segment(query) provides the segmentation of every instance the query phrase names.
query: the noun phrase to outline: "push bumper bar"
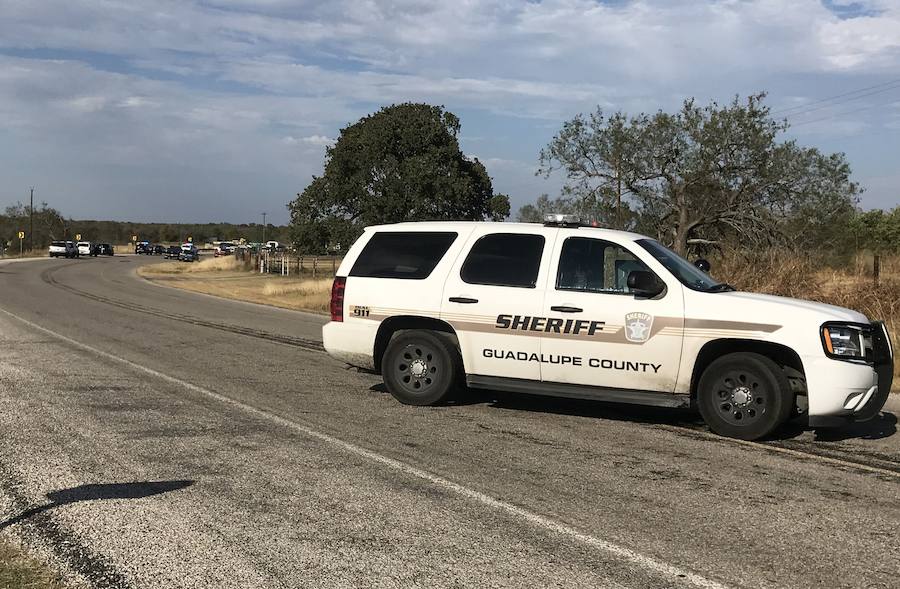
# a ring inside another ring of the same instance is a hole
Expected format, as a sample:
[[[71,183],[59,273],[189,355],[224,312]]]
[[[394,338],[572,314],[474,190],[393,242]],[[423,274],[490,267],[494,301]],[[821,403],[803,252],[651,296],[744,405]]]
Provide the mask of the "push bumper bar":
[[[876,372],[878,381],[877,388],[866,395],[867,399],[860,399],[858,406],[850,416],[853,421],[867,421],[876,417],[883,407],[891,390],[894,368],[893,350],[890,337],[885,324],[881,321],[876,321],[872,324],[873,348],[873,367]]]

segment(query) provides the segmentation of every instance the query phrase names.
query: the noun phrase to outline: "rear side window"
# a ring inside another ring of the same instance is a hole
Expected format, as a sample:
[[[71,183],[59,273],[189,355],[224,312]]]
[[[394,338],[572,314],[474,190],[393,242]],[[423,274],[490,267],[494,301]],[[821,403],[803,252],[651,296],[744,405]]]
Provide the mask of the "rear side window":
[[[453,232],[379,232],[371,237],[351,269],[349,276],[380,278],[415,279],[421,280],[428,277],[446,253],[459,234]]]
[[[57,247],[64,247],[66,246],[66,242],[62,241],[53,241],[51,244],[52,246]]]
[[[477,241],[472,248],[461,269],[461,277],[464,282],[474,284],[527,288],[535,288],[545,241],[543,235],[498,233],[484,236]]]

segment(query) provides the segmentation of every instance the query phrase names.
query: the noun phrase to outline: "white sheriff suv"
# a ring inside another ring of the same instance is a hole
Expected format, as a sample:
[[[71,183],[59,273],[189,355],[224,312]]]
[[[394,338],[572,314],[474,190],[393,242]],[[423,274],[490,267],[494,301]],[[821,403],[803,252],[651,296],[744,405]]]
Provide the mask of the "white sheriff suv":
[[[324,348],[334,357],[355,366],[380,371],[391,394],[404,404],[425,405],[441,403],[462,387],[662,406],[697,408],[710,428],[718,434],[745,439],[765,437],[793,416],[803,415],[813,427],[874,418],[889,394],[893,371],[893,352],[885,325],[852,310],[802,300],[735,291],[651,238],[632,233],[585,226],[566,216],[550,216],[544,224],[469,222],[424,222],[368,227],[341,263],[332,288],[331,321],[323,327]]]

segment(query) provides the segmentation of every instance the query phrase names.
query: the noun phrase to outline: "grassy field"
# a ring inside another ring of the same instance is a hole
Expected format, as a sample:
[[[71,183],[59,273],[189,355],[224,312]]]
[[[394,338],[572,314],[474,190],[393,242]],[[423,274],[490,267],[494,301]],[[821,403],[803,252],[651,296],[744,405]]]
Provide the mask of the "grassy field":
[[[19,548],[0,539],[0,589],[63,589],[65,586],[58,576],[41,563],[24,554]]]
[[[204,293],[232,299],[260,303],[284,308],[325,313],[329,307],[332,278],[285,277],[248,272],[243,265],[232,257],[207,259],[195,263],[169,262],[141,268],[139,273],[143,276],[161,283],[191,291]]]

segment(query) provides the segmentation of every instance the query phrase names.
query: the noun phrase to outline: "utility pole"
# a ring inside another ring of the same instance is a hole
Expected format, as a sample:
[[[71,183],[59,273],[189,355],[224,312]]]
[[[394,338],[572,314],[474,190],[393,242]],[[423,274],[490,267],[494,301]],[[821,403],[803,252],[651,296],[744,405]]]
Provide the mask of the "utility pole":
[[[262,244],[265,245],[266,241],[266,218],[267,214],[266,212],[262,212],[263,223],[262,234]]]
[[[29,247],[30,251],[34,251],[33,242],[33,205],[33,201],[34,187],[32,186],[30,190],[29,228],[29,232],[28,236],[29,240]]]

